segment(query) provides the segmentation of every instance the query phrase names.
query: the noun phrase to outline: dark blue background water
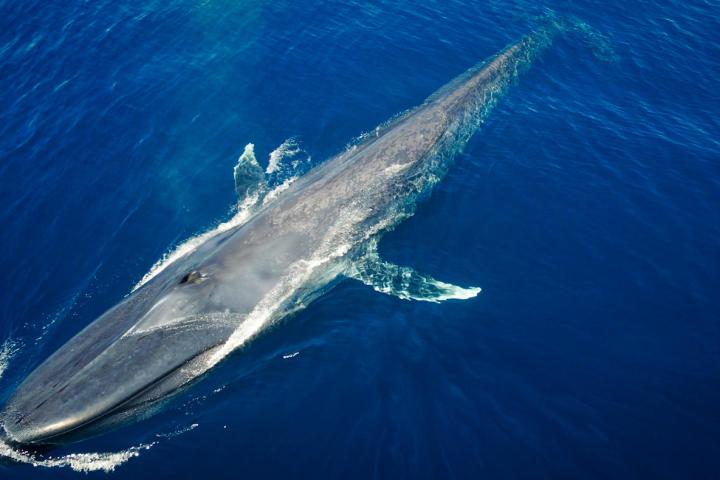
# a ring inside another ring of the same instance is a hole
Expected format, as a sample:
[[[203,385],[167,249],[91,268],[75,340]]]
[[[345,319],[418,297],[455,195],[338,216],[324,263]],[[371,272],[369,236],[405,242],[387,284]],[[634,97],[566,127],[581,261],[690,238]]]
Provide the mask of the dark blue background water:
[[[142,443],[159,442],[111,473],[114,478],[698,478],[714,478],[720,468],[720,170],[720,5],[714,1],[426,1],[422,2],[288,1],[23,2],[4,0],[0,2],[0,335],[18,346],[0,383],[0,401],[5,399],[30,370],[95,317],[123,297],[161,255],[179,242],[226,219],[235,200],[231,169],[246,143],[254,141],[260,162],[285,139],[297,135],[316,163],[341,150],[350,139],[420,101],[450,78],[526,33],[548,7],[560,15],[576,15],[597,33],[563,36],[508,94],[444,180],[413,218],[382,240],[383,256],[454,283],[484,287],[477,299],[438,305],[400,301],[350,280],[235,354],[153,419],[53,453],[117,451]],[[2,464],[1,478],[71,478],[73,470]],[[193,425],[198,428],[171,438],[157,437]]]

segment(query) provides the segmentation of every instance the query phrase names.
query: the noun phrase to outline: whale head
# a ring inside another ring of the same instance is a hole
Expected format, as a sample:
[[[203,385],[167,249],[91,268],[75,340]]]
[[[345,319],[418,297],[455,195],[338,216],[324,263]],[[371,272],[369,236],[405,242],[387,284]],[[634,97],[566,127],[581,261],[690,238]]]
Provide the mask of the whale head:
[[[214,312],[211,301],[215,282],[211,276],[195,270],[190,270],[185,273],[166,275],[171,281],[160,279],[141,288],[98,318],[42,363],[21,383],[5,406],[0,419],[7,441],[23,445],[41,445],[63,443],[78,432],[100,423],[106,423],[130,410],[149,404],[175,390],[195,376],[186,371],[227,338],[236,327],[240,318],[227,312]]]

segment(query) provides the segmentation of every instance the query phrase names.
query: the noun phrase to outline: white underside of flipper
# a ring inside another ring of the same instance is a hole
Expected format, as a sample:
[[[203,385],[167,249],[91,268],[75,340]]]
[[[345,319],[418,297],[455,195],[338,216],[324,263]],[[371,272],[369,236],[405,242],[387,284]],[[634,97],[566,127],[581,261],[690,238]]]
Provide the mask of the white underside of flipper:
[[[424,301],[438,303],[448,300],[463,300],[473,298],[480,293],[481,288],[475,287],[466,288],[441,281],[420,273],[410,267],[402,266],[387,262],[381,259],[377,251],[376,242],[371,242],[366,251],[358,260],[351,264],[346,274],[349,278],[356,279],[378,291],[405,300]]]

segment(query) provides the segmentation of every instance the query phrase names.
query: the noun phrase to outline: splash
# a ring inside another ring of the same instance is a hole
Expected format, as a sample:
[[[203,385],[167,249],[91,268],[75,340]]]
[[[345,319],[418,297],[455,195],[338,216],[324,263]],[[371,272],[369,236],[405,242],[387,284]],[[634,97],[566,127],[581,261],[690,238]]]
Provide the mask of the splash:
[[[379,292],[394,296],[401,299],[439,303],[449,300],[464,300],[476,297],[482,290],[478,287],[471,287],[465,288],[438,280],[426,275],[421,274],[409,267],[396,265],[382,260],[377,250],[377,239],[373,239],[368,245],[366,254],[353,264],[349,271],[349,276],[362,282]]]
[[[243,153],[240,156],[233,170],[233,175],[235,183],[235,190],[239,199],[243,200],[247,197],[253,196],[256,192],[265,188],[265,182],[263,170],[258,163],[254,153],[254,144],[250,143],[245,146]]]
[[[108,452],[98,453],[94,452],[84,453],[73,453],[55,457],[49,456],[44,458],[22,450],[16,450],[0,440],[0,457],[4,457],[16,462],[30,465],[34,467],[55,468],[67,467],[77,472],[86,473],[96,471],[108,473],[131,459],[139,456],[142,451],[148,450],[156,444],[156,442],[142,444],[117,452]]]
[[[354,277],[362,281],[377,291],[406,300],[424,301],[434,303],[439,303],[449,300],[466,300],[476,297],[482,290],[478,287],[465,288],[438,280],[419,274],[409,267],[398,266],[382,262],[379,271],[368,271],[364,266],[362,272]]]
[[[41,456],[12,446],[0,440],[0,458],[5,458],[15,462],[29,465],[40,468],[69,468],[77,472],[86,473],[99,471],[110,473],[130,460],[139,456],[144,451],[149,450],[160,442],[158,441],[144,443],[116,452],[95,452],[73,453],[57,456]],[[169,433],[157,434],[156,438],[171,439],[196,429],[200,424],[194,423],[186,427],[183,427]]]
[[[183,434],[192,431],[200,425],[198,423],[194,423],[186,427],[182,427],[174,431],[168,433],[164,433],[156,434],[156,437],[160,438],[169,439],[174,438]]]
[[[270,153],[268,165],[266,171],[267,174],[271,174],[289,168],[287,167],[299,166],[300,159],[298,157],[306,153],[300,146],[296,138],[292,137],[283,142],[283,143]]]
[[[301,177],[311,166],[311,157],[302,147],[297,138],[291,137],[285,141],[270,153],[269,158],[268,165],[265,171],[267,183],[271,186],[277,186],[289,179]]]
[[[0,377],[1,379],[9,365],[11,360],[14,356],[19,350],[20,346],[18,342],[11,339],[6,339],[0,347]]]

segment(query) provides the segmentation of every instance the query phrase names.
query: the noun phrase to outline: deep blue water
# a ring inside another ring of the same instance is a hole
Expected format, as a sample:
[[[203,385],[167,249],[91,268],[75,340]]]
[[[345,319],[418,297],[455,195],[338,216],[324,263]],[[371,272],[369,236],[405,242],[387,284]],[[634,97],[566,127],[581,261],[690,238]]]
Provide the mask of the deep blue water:
[[[119,478],[716,478],[720,467],[720,5],[715,1],[427,1],[421,2],[287,1],[4,2],[0,2],[0,337],[10,351],[0,385],[2,402],[33,367],[127,293],[165,251],[229,217],[235,200],[231,170],[246,144],[252,142],[261,163],[286,139],[296,136],[316,164],[342,150],[351,139],[420,101],[454,76],[533,29],[548,11],[581,19],[589,28],[562,36],[503,99],[444,180],[411,218],[381,241],[382,256],[450,282],[484,287],[477,299],[436,304],[402,301],[348,280],[293,317],[255,339],[150,420],[49,453],[56,458],[75,452],[117,452],[156,441],[109,475]],[[72,469],[0,463],[1,478],[75,478]]]

